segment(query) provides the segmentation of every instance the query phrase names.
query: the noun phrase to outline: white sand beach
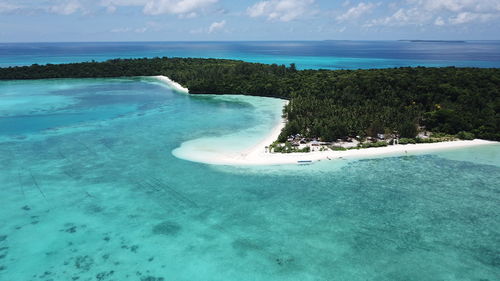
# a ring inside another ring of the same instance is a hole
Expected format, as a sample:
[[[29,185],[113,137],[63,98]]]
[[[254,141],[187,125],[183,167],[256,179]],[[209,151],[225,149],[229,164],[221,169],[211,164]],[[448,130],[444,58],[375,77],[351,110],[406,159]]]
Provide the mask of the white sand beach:
[[[270,165],[297,164],[301,161],[311,161],[313,162],[325,160],[356,159],[371,158],[387,156],[402,156],[423,153],[438,150],[454,149],[475,146],[493,144],[497,142],[478,139],[419,144],[395,145],[391,145],[386,147],[355,149],[343,151],[317,151],[306,153],[266,153],[266,147],[277,139],[285,124],[282,120],[268,135],[263,137],[261,142],[251,148],[241,152],[242,153],[225,152],[223,147],[218,151],[213,150],[207,151],[202,148],[190,147],[191,152],[174,155],[187,160],[209,164],[220,165]]]
[[[497,142],[478,139],[470,140],[451,141],[435,143],[414,144],[400,145],[391,145],[386,147],[355,149],[340,151],[315,151],[307,153],[267,153],[265,148],[276,140],[287,122],[281,119],[266,136],[265,134],[258,143],[251,147],[241,151],[228,151],[222,144],[220,149],[211,147],[208,150],[203,141],[198,142],[195,140],[182,144],[181,147],[172,152],[175,156],[186,160],[208,164],[221,165],[270,165],[297,164],[301,161],[326,161],[344,159],[356,159],[371,158],[389,156],[401,156],[424,153],[439,150],[455,149],[475,146],[497,144]],[[165,76],[155,76],[155,78],[165,83],[174,90],[183,93],[189,93],[188,89],[184,88],[179,84]],[[284,101],[284,105],[288,101]]]
[[[290,153],[286,154],[280,153],[264,153],[260,152],[265,148],[257,147],[250,153],[241,159],[232,159],[225,157],[211,164],[221,164],[220,160],[224,160],[225,164],[240,165],[265,165],[288,164],[296,164],[300,161],[313,161],[347,159],[353,159],[372,158],[382,156],[402,156],[409,155],[436,150],[454,149],[482,145],[497,143],[496,142],[477,139],[468,141],[454,141],[434,143],[399,145],[393,145],[385,147],[373,148],[355,149],[343,151],[318,151],[306,153]],[[204,163],[210,163],[208,160]]]

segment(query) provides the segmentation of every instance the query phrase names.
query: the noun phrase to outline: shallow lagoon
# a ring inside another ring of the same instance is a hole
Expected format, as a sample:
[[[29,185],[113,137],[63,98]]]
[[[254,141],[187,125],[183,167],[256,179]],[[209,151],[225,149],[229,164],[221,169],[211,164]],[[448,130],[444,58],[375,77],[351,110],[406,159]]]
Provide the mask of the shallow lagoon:
[[[254,134],[241,134],[234,147],[248,145],[273,126],[279,115],[273,106],[255,108],[257,101],[245,98],[195,97],[175,93],[160,84],[138,79],[63,80],[0,82],[0,222],[0,280],[72,280],[156,280],[493,280],[500,275],[499,256],[500,147],[496,145],[405,157],[394,157],[353,161],[325,161],[308,166],[238,167],[204,165],[175,158],[170,152],[186,141],[207,136],[220,136],[254,127]]]

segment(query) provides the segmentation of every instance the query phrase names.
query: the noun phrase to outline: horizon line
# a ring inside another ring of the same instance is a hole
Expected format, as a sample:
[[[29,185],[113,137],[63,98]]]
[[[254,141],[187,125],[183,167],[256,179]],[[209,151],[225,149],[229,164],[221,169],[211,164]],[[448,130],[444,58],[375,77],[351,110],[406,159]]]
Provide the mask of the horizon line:
[[[152,40],[152,41],[147,40],[143,41],[14,41],[0,42],[0,44],[22,44],[45,43],[220,43],[243,42],[315,42],[338,41],[370,42],[400,42],[411,41],[424,43],[427,42],[459,42],[482,41],[500,41],[500,39],[452,39],[448,40],[432,39],[387,39],[373,40],[351,39],[329,39],[313,40],[309,40],[303,39],[305,40],[184,40],[174,41],[176,40],[156,41]]]

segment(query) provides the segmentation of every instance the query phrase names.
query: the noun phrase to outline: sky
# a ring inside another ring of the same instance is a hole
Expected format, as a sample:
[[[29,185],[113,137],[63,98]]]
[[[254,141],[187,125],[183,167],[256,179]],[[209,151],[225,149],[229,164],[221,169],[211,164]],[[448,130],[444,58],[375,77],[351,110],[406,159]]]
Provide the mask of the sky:
[[[63,42],[86,41],[217,41],[274,40],[391,40],[410,39],[433,40],[500,40],[500,0],[344,0],[153,0],[0,0],[0,42]]]

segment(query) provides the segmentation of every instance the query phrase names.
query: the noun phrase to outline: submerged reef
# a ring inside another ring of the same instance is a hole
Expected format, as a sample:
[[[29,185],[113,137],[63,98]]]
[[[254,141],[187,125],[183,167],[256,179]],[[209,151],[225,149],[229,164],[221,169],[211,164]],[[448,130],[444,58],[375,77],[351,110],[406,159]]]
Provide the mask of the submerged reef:
[[[169,221],[165,221],[163,222],[158,224],[154,226],[152,232],[157,235],[162,235],[173,236],[178,234],[181,230],[181,226],[178,224],[174,222]]]

